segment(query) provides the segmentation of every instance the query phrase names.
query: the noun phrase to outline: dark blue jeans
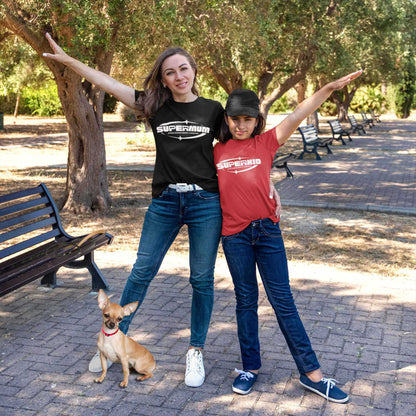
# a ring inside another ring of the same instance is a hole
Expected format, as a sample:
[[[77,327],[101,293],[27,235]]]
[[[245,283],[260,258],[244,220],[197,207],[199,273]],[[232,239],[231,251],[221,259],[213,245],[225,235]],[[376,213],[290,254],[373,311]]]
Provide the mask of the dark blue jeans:
[[[283,334],[300,373],[304,374],[320,368],[319,364],[296,308],[290,287],[286,254],[280,228],[278,223],[274,223],[269,219],[254,221],[240,233],[222,237],[222,243],[227,261],[234,284],[236,299],[236,313],[240,346],[244,371],[255,370],[261,368],[260,347],[258,332],[258,287],[256,275],[256,264],[257,266],[269,301],[275,312],[279,326]]]
[[[150,283],[158,271],[166,253],[184,224],[188,225],[190,270],[190,282],[193,289],[191,313],[191,332],[190,345],[196,347],[204,347],[213,307],[214,295],[213,290],[215,262],[221,233],[222,219],[218,193],[210,193],[202,190],[180,193],[173,189],[167,188],[158,198],[153,199],[145,216],[142,232],[137,255],[137,259],[127,280],[120,302],[122,306],[132,302],[139,301],[139,307],[145,296]],[[120,325],[120,329],[126,334],[134,314],[124,318]]]

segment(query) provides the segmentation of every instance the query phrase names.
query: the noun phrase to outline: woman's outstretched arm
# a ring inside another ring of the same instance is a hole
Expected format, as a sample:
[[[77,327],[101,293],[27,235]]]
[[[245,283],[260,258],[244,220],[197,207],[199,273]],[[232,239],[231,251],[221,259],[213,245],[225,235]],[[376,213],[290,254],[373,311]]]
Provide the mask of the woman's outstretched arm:
[[[54,53],[43,53],[43,56],[63,64],[67,66],[84,78],[101,89],[112,95],[117,99],[129,107],[134,108],[135,106],[135,92],[133,88],[121,83],[110,76],[100,71],[94,69],[71,57],[63,51],[61,47],[53,40],[49,33],[46,33],[46,37]]]
[[[276,127],[276,134],[279,144],[284,144],[302,121],[314,111],[331,95],[333,91],[342,89],[352,81],[362,74],[362,70],[361,70],[345,76],[337,80],[327,84],[311,96],[298,105],[294,111],[290,114],[280,123]]]

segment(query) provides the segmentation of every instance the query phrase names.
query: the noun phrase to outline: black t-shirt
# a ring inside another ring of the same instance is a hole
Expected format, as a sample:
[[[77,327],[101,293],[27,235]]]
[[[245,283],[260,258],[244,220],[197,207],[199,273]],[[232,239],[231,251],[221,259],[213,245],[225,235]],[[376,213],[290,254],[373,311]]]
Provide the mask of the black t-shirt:
[[[216,101],[198,97],[195,101],[188,103],[175,102],[171,99],[164,104],[149,121],[152,128],[156,144],[156,159],[152,187],[152,197],[157,198],[169,184],[180,183],[196,184],[209,192],[218,192],[218,181],[213,156],[213,140],[217,135],[224,111],[222,105]],[[136,97],[140,94],[136,91]]]

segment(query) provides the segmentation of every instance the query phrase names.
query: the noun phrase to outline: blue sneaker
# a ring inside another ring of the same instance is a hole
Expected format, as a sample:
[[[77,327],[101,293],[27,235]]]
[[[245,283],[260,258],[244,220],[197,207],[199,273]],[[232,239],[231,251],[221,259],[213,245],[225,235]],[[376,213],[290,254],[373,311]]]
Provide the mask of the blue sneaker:
[[[306,375],[300,375],[300,384],[306,388],[330,401],[338,403],[344,403],[349,400],[349,396],[340,389],[335,386],[336,380],[329,378],[324,377],[318,382],[314,382],[309,379]]]
[[[255,382],[258,376],[258,374],[253,373],[249,371],[244,371],[235,369],[235,372],[239,373],[239,374],[234,381],[232,386],[232,390],[236,393],[244,395],[250,393]]]

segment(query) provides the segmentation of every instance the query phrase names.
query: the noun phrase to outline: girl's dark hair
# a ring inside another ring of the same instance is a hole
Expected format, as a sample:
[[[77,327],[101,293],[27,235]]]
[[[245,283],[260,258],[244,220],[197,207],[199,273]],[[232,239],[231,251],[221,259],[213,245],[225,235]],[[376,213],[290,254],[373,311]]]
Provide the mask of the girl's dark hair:
[[[220,143],[225,143],[229,140],[232,139],[232,136],[229,129],[224,117],[222,121],[219,134],[219,138],[218,139]],[[251,137],[255,137],[257,135],[261,134],[264,130],[266,126],[266,121],[264,117],[260,112],[257,118],[257,124],[255,128],[252,133]],[[224,116],[228,116],[227,115],[224,111]]]
[[[172,97],[171,91],[167,88],[163,87],[161,70],[163,64],[166,59],[174,55],[181,55],[185,57],[195,72],[194,83],[192,87],[192,93],[199,96],[199,94],[196,84],[197,66],[195,61],[191,55],[185,50],[179,47],[173,47],[167,49],[160,54],[157,58],[152,69],[144,80],[143,87],[143,91],[136,102],[136,109],[138,114],[138,118],[143,118],[148,119],[153,117],[159,108],[161,108],[166,101]]]

